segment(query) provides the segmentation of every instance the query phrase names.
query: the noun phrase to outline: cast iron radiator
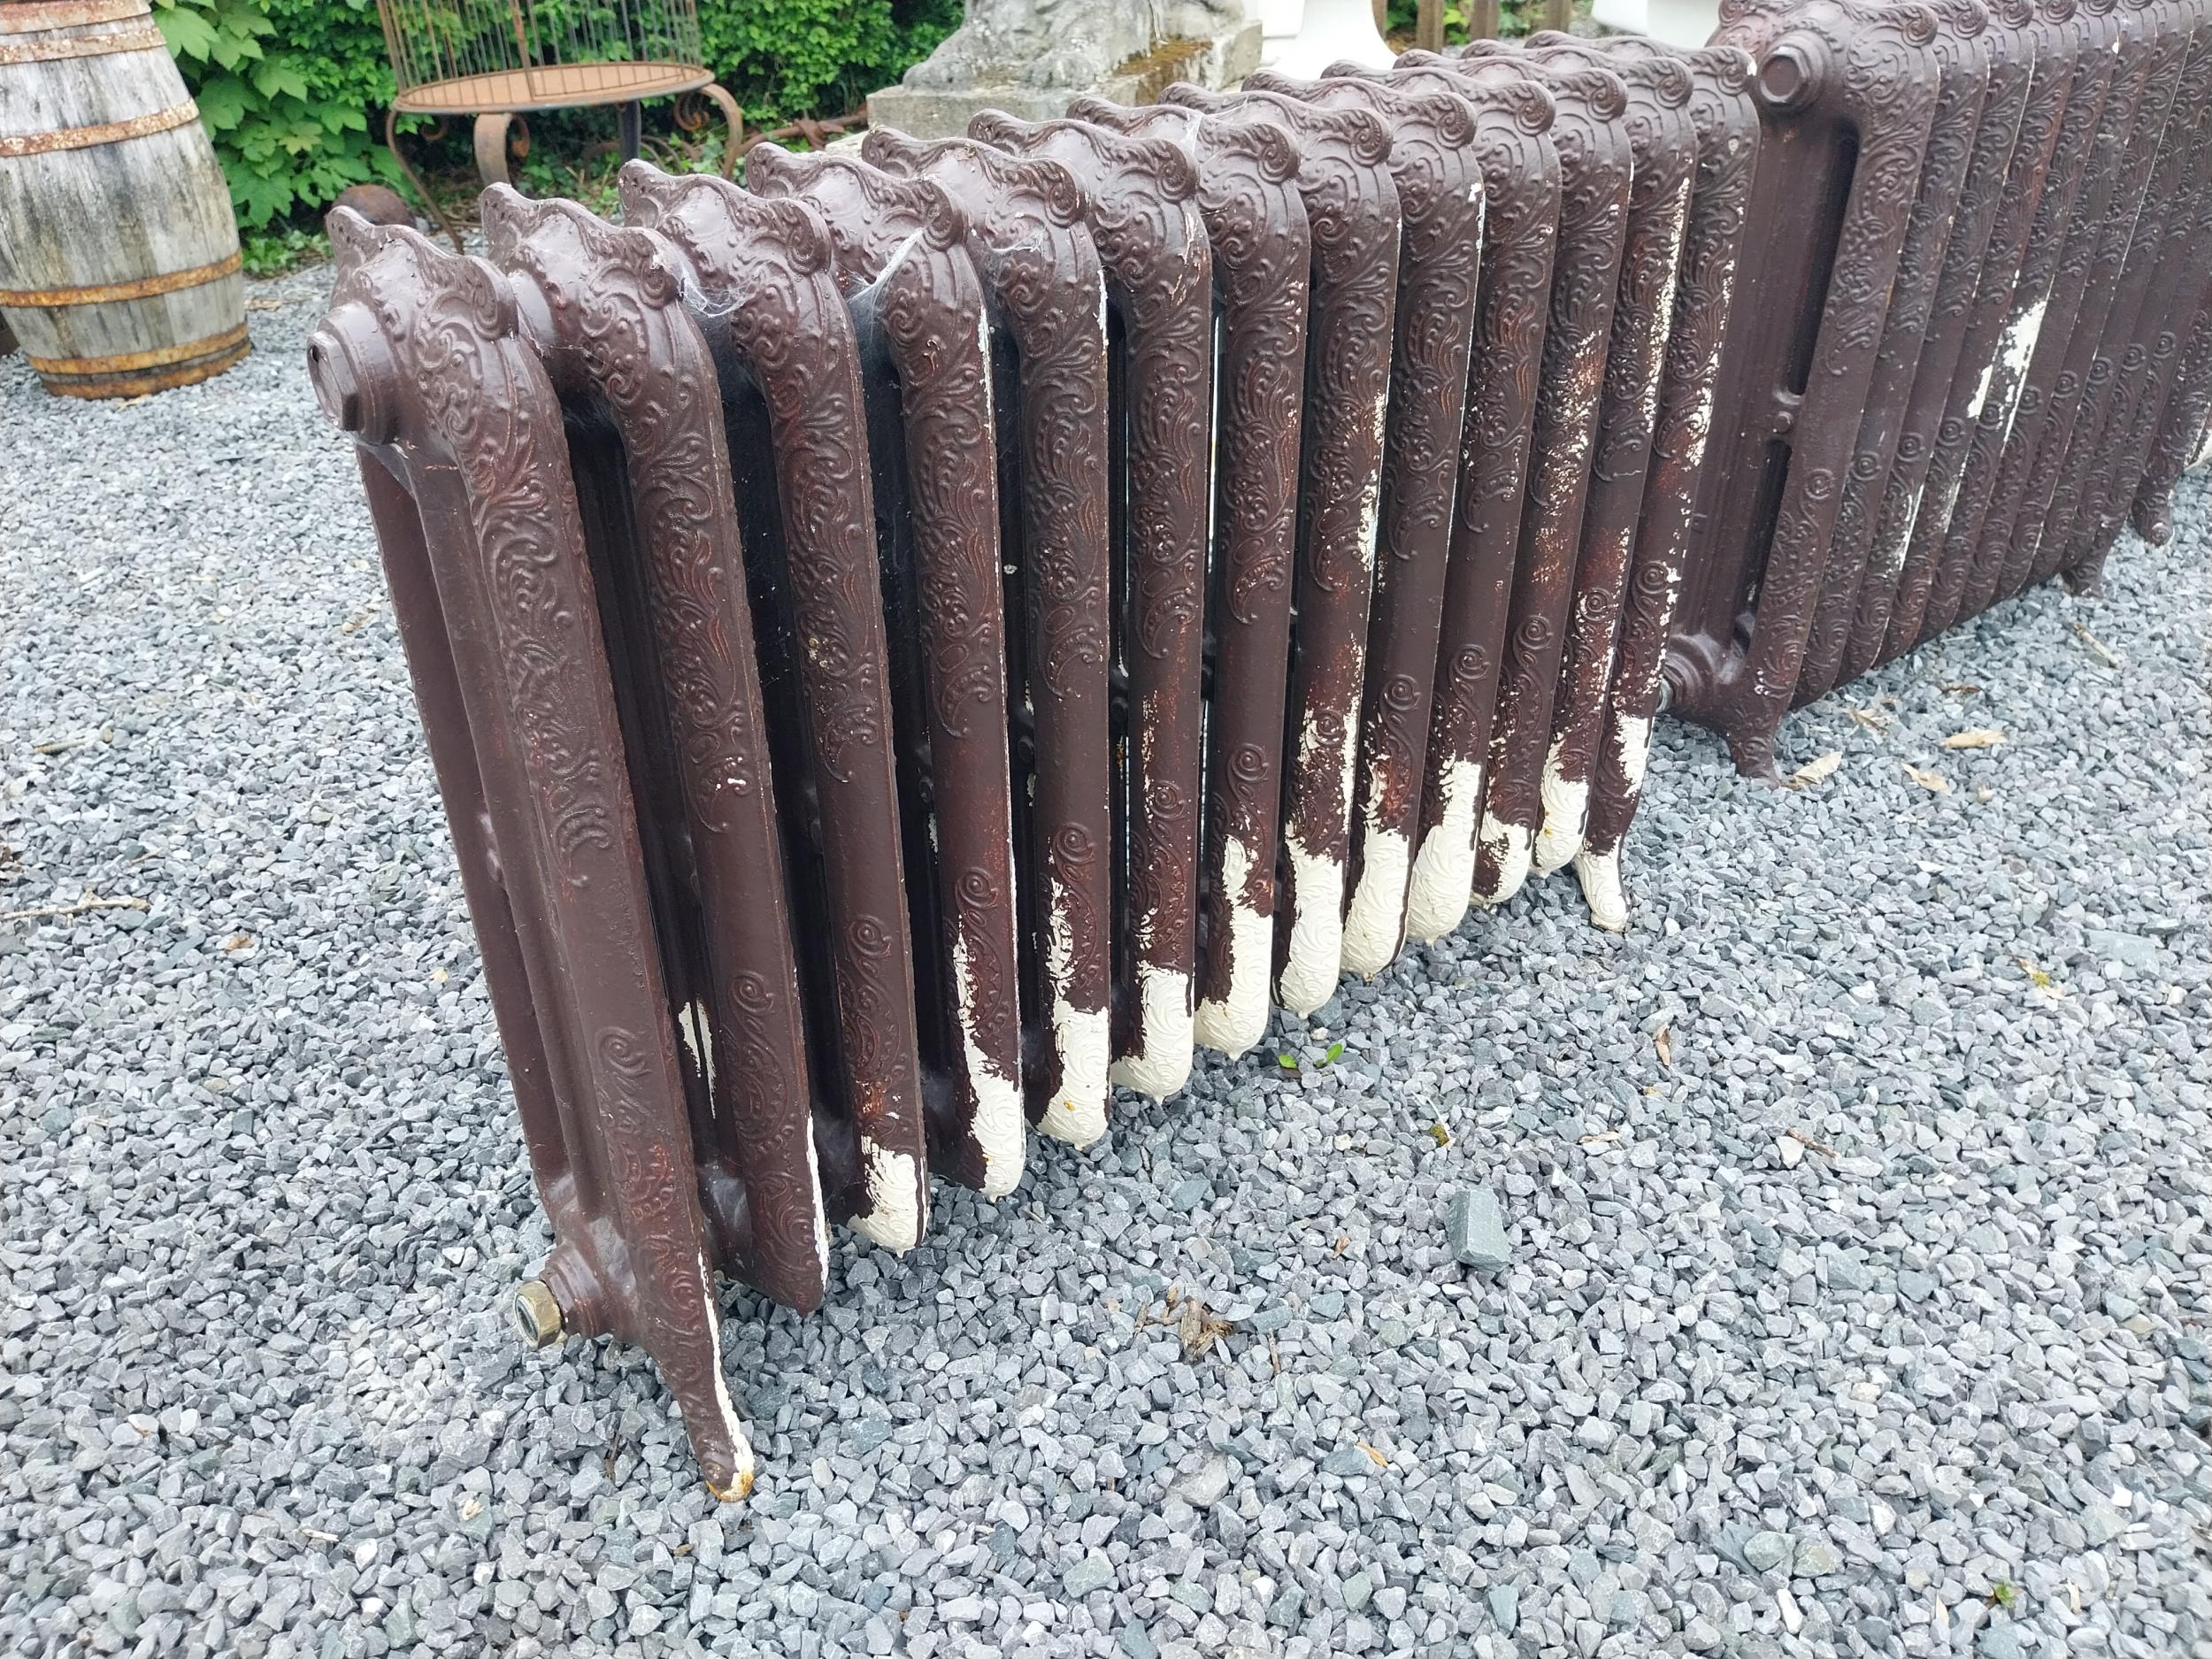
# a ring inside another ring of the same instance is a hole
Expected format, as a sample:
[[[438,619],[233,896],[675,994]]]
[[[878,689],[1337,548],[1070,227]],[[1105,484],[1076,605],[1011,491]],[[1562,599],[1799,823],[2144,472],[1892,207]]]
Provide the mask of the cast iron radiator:
[[[2201,431],[2212,381],[2204,309],[2210,264],[2212,32],[2202,0],[1967,0],[1873,7],[1846,0],[1730,0],[1715,40],[1753,53],[1768,140],[1760,150],[1742,286],[1761,300],[1744,311],[1724,350],[1713,465],[1701,487],[1692,575],[1665,667],[1671,709],[1724,733],[1740,768],[1771,775],[1777,729],[1786,711],[2054,573],[2091,590],[2124,519],[2162,540],[2170,490]]]
[[[717,1272],[803,1310],[824,1299],[833,1222],[896,1250],[923,1236],[932,1174],[999,1196],[1020,1181],[1028,1129],[1080,1145],[1105,1132],[1114,1084],[1163,1097],[1183,1087],[1198,1047],[1242,1054],[1280,1006],[1300,1015],[1541,873],[1573,865],[1598,923],[1625,925],[1621,855],[1665,693],[1756,759],[1787,706],[2044,572],[2089,574],[2128,514],[2154,528],[2212,403],[2203,262],[2203,31],[2182,7],[2004,12],[1799,0],[1737,8],[1708,50],[1551,36],[1214,94],[1179,85],[1143,110],[1080,101],[1063,121],[980,116],[964,141],[870,133],[857,154],[750,153],[744,184],[625,167],[620,224],[496,188],[482,200],[488,259],[336,214],[337,291],[308,355],[323,406],[353,438],[555,1248],[515,1303],[528,1340],[610,1333],[649,1349],[678,1400],[710,1485],[741,1492],[753,1465],[719,1369]]]

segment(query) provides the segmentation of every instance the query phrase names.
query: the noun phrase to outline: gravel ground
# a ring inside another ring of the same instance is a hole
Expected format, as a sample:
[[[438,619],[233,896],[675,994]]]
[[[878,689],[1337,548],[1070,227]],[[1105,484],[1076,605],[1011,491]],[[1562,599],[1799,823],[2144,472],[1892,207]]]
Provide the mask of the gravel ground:
[[[649,1366],[602,1343],[526,1356],[503,1329],[505,1295],[546,1247],[349,450],[313,410],[298,351],[328,279],[314,271],[255,290],[257,355],[216,383],[118,408],[42,398],[18,358],[0,365],[4,544],[0,910],[141,896],[149,906],[0,922],[0,1647],[13,1652],[350,1655],[409,1653],[1763,1655],[2212,1655],[2212,855],[2208,855],[2207,500],[2192,483],[2171,549],[2124,548],[2101,605],[2044,590],[1793,720],[1791,764],[1840,750],[1840,770],[1797,793],[1740,782],[1709,735],[1670,727],[1630,852],[1639,905],[1624,938],[1589,929],[1570,881],[1550,879],[1160,1107],[1121,1102],[1110,1142],[1084,1154],[1039,1142],[1026,1185],[997,1206],[941,1188],[930,1240],[903,1261],[841,1238],[830,1308],[803,1319],[733,1293],[726,1364],[763,1460],[752,1502],[712,1505]],[[1458,1266],[1447,1239],[1455,1198],[1481,1187],[1503,1212],[1503,1271]],[[2002,746],[1952,750],[1942,738],[1985,726]]]

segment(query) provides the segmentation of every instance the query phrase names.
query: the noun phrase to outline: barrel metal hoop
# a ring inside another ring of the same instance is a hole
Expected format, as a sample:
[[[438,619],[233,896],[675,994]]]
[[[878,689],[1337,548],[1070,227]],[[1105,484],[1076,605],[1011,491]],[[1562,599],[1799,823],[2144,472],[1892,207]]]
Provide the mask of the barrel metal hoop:
[[[50,376],[43,380],[46,390],[53,395],[88,399],[127,398],[155,393],[210,379],[242,359],[251,349],[251,341],[242,338],[227,349],[171,367],[146,372],[99,376]]]
[[[196,102],[188,96],[180,104],[122,120],[40,133],[0,137],[0,157],[18,157],[95,146],[157,134],[181,127],[199,119]]]
[[[149,22],[138,27],[99,35],[70,36],[49,40],[0,40],[0,65],[88,58],[133,50],[166,50],[165,42],[157,27]]]
[[[196,340],[136,353],[90,357],[42,358],[25,354],[32,367],[42,374],[104,375],[163,367],[217,354],[247,340],[248,326],[242,322],[229,329]]]
[[[150,14],[149,0],[15,0],[0,10],[0,33],[27,34],[112,21]]]
[[[0,290],[0,305],[19,309],[109,303],[150,297],[214,281],[238,273],[242,267],[242,253],[234,251],[224,258],[206,265],[111,284],[42,289]]]

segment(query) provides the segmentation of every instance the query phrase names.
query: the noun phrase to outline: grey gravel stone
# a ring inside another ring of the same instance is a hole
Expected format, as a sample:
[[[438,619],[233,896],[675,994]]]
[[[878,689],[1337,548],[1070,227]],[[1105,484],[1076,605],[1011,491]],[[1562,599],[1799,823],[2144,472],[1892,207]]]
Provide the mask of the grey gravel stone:
[[[2097,605],[2040,588],[1791,717],[1784,770],[1832,748],[1847,764],[1818,787],[1779,792],[1739,780],[1709,733],[1663,721],[1627,859],[1636,909],[1620,937],[1590,929],[1570,878],[1546,880],[1334,999],[1320,1031],[1287,1019],[1246,1060],[1202,1056],[1186,1099],[1116,1098],[1109,1142],[1086,1153],[1033,1141],[1023,1187],[998,1202],[938,1186],[926,1240],[902,1259],[837,1233],[827,1307],[803,1317],[727,1289],[724,1368],[761,1457],[751,1501],[712,1503],[649,1362],[610,1341],[522,1354],[504,1333],[504,1299],[549,1248],[350,451],[311,406],[299,357],[329,273],[251,286],[256,353],[217,381],[119,406],[47,398],[17,357],[0,361],[0,456],[10,457],[0,580],[0,912],[134,895],[150,906],[0,923],[0,1653],[365,1659],[498,1654],[960,1659],[1712,1654],[1775,1659],[1920,1654],[2170,1659],[2212,1642],[2200,1543],[2212,1524],[2212,853],[2206,485],[2185,484],[2171,548],[2122,547]],[[1441,1216],[1477,1187],[1495,1201],[1494,1267],[1466,1272]],[[1184,1353],[1167,1294],[1199,1297],[1229,1328],[1201,1356]],[[1947,751],[1945,736],[1996,726],[2001,748]],[[1794,1540],[1755,1569],[1757,1535]]]
[[[1492,1273],[1504,1271],[1511,1263],[1512,1248],[1498,1199],[1488,1187],[1475,1187],[1453,1196],[1447,1222],[1454,1258],[1463,1264]]]
[[[1792,1560],[1794,1549],[1792,1540],[1785,1534],[1770,1531],[1759,1531],[1752,1533],[1742,1544],[1742,1553],[1746,1561],[1755,1571],[1770,1571]]]

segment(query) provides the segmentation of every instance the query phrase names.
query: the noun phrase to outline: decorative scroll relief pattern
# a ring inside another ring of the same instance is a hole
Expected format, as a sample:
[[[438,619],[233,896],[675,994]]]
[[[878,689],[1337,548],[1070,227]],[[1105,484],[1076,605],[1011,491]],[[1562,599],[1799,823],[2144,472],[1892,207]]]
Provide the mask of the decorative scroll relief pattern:
[[[451,544],[433,549],[448,610],[484,630],[501,667],[500,697],[485,729],[510,729],[529,785],[533,845],[507,856],[541,858],[560,893],[554,941],[566,960],[574,1030],[586,1033],[593,1121],[620,1260],[594,1262],[604,1327],[649,1349],[678,1397],[710,1486],[740,1496],[752,1482],[752,1455],[720,1380],[717,1310],[672,1035],[667,1026],[608,670],[595,632],[596,612],[552,386],[517,334],[513,302],[502,277],[485,261],[447,257],[410,230],[376,230],[341,215],[333,228],[341,266],[328,330],[374,330],[382,372],[362,395],[388,413],[402,477],[428,448],[450,457],[464,484],[475,557],[453,563]],[[586,1260],[597,1254],[589,1232],[561,1244]]]
[[[1632,173],[1628,141],[1615,124],[1626,107],[1626,88],[1609,72],[1553,67],[1530,58],[1524,70],[1549,88],[1560,108],[1550,134],[1560,155],[1563,185],[1559,225],[1559,263],[1554,279],[1528,492],[1491,744],[1481,827],[1478,834],[1473,897],[1485,904],[1502,903],[1516,893],[1530,871],[1534,834],[1540,815],[1540,779],[1564,649],[1603,388],[1605,355],[1617,302]]]
[[[967,219],[941,188],[924,180],[895,177],[851,155],[801,156],[761,145],[748,157],[748,182],[763,195],[799,196],[819,211],[833,243],[839,280],[854,311],[872,316],[896,368],[924,630],[925,679],[936,798],[957,810],[933,809],[932,833],[946,959],[959,1040],[954,1082],[963,1105],[964,1145],[950,1156],[946,1172],[996,1197],[1020,1180],[1024,1136],[1011,819],[995,430],[991,403],[988,325],[981,281],[966,251]]]
[[[1198,1042],[1234,1056],[1260,1041],[1267,1023],[1285,708],[1310,257],[1310,230],[1295,180],[1299,157],[1289,135],[1272,124],[1240,124],[1171,104],[1133,110],[1079,98],[1070,114],[1114,130],[1172,141],[1198,163],[1200,209],[1211,250],[1221,314],[1218,377],[1215,586],[1210,600],[1216,645],[1203,840],[1206,956],[1201,967],[1194,1030]]]
[[[1748,94],[1752,62],[1738,50],[1719,47],[1694,55],[1688,63],[1694,81],[1688,108],[1699,145],[1699,161],[1666,351],[1663,396],[1607,710],[1604,735],[1594,767],[1588,826],[1574,866],[1594,923],[1611,931],[1625,928],[1627,917],[1621,852],[1623,838],[1639,804],[1661,688],[1665,652],[1680,595],[1697,483],[1705,458],[1759,135],[1759,117]],[[1626,39],[1610,44],[1614,52],[1638,56],[1658,49]]]
[[[965,139],[922,143],[879,128],[863,144],[866,159],[895,173],[929,179],[945,188],[967,216],[972,257],[995,294],[1019,347],[1023,544],[1018,562],[1030,594],[1033,648],[1029,655],[1037,750],[1055,762],[1035,773],[1036,865],[1042,889],[1040,949],[1053,1037],[1046,1064],[1027,1081],[1045,1133],[1084,1145],[1103,1133],[1110,1056],[1108,687],[1110,625],[1107,560],[1105,286],[1095,248],[1082,221],[1083,194],[1072,176],[1055,163],[1020,159]]]
[[[663,234],[690,265],[687,302],[726,337],[754,377],[767,404],[788,558],[785,565],[799,636],[810,746],[822,801],[822,854],[832,914],[832,956],[846,1098],[855,1136],[907,1155],[896,1173],[864,1164],[855,1227],[894,1243],[902,1236],[902,1214],[879,1217],[871,1196],[881,1181],[920,1175],[925,1150],[888,698],[888,681],[856,350],[849,315],[831,274],[832,245],[818,215],[797,201],[768,201],[710,175],[675,179],[634,161],[620,174],[626,215]]]
[[[1128,1013],[1115,1044],[1113,1080],[1160,1097],[1181,1088],[1193,1057],[1195,888],[1198,856],[1202,635],[1212,395],[1212,261],[1196,204],[1196,168],[1180,148],[1165,141],[1131,138],[1079,120],[1029,124],[988,111],[970,123],[972,137],[1063,165],[1084,188],[1087,220],[1101,259],[1110,302],[1123,320],[1127,351],[1126,478],[1129,603],[1124,618],[1131,726],[1127,749],[1128,934],[1135,948],[1123,989]]]
[[[1392,86],[1451,92],[1475,108],[1486,204],[1485,261],[1479,280],[1458,485],[1425,758],[1418,835],[1407,892],[1407,934],[1425,941],[1451,931],[1464,914],[1474,875],[1475,845],[1497,682],[1514,578],[1560,211],[1562,171],[1550,132],[1556,112],[1550,95],[1504,62],[1452,61],[1408,53],[1386,79]]]
[[[1755,624],[1740,655],[1724,660],[1716,692],[1717,718],[1741,768],[1764,777],[1773,772],[1773,739],[1797,683],[1824,564],[1901,254],[1939,84],[1924,52],[1937,33],[1935,14],[1916,4],[1869,8],[1844,0],[1821,0],[1790,9],[1771,0],[1728,0],[1717,42],[1746,49],[1758,58],[1786,35],[1832,66],[1825,88],[1806,111],[1788,113],[1813,142],[1833,144],[1847,131],[1857,138],[1857,157],[1835,248],[1811,369],[1793,428],[1791,465],[1770,540]]]
[[[687,313],[667,250],[651,232],[613,228],[570,203],[531,203],[502,186],[485,196],[483,212],[494,257],[534,296],[551,329],[544,348],[557,372],[605,398],[623,434],[658,654],[703,893],[715,991],[708,1044],[727,1044],[727,1064],[703,1064],[718,1122],[746,1194],[750,1249],[732,1269],[789,1306],[818,1307],[827,1268],[822,1194],[812,1166],[810,1102],[793,950],[780,880],[772,791],[758,714],[761,703],[712,361]]]

